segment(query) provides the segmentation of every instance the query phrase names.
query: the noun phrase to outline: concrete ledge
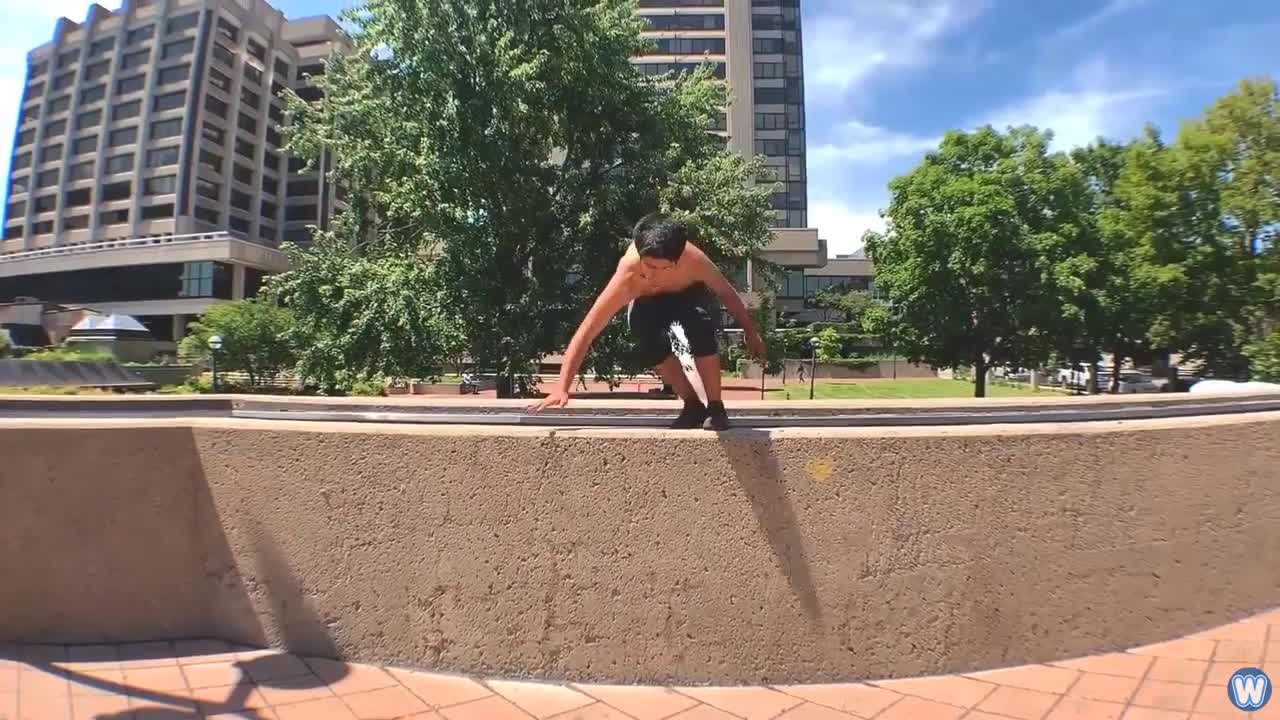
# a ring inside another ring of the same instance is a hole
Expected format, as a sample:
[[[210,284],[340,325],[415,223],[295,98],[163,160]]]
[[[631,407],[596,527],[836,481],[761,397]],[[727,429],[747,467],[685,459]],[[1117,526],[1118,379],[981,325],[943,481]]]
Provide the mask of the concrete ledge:
[[[117,642],[207,635],[359,661],[497,676],[586,681],[726,684],[842,681],[970,671],[1116,650],[1186,635],[1280,603],[1280,521],[1280,413],[1063,425],[691,432],[316,424],[209,418],[182,420],[0,420],[0,454],[5,500],[0,506],[0,547],[0,641]]]

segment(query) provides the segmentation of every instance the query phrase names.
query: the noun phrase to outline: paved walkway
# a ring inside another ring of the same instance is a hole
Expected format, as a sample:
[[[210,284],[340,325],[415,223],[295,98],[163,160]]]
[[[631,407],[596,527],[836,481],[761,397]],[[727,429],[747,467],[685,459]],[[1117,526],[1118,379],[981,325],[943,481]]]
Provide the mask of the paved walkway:
[[[524,683],[477,679],[298,657],[278,652],[238,648],[209,640],[89,646],[36,645],[0,646],[0,720],[166,720],[172,718],[254,718],[262,720],[389,720],[396,717],[417,720],[831,720],[1199,720],[1236,717],[1269,720],[1280,718],[1280,691],[1262,711],[1248,713],[1232,709],[1225,688],[1231,673],[1242,667],[1262,667],[1272,679],[1280,679],[1280,609],[1190,637],[1106,655],[971,674],[850,684],[735,688],[681,687],[668,688]]]

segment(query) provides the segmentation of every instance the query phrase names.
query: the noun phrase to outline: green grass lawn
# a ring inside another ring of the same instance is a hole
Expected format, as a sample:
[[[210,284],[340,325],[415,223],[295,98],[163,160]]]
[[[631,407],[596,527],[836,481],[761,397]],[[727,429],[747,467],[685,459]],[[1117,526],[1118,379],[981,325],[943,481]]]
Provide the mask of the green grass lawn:
[[[972,383],[961,380],[922,378],[924,379],[873,380],[833,383],[817,382],[814,393],[815,399],[902,399],[925,398],[973,398],[974,388]],[[772,390],[767,393],[767,399],[786,400],[788,393],[793,400],[809,399],[809,387],[796,382],[788,384],[785,390]],[[1011,387],[999,385],[987,385],[987,397],[1021,397],[1037,395],[1028,387]],[[1053,391],[1042,390],[1039,396]]]

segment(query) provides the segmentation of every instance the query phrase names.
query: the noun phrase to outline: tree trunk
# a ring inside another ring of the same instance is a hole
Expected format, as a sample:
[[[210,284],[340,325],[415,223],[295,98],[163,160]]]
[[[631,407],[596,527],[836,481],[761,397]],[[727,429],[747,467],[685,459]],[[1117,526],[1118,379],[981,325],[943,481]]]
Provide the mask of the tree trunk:
[[[987,363],[984,355],[980,354],[975,359],[974,369],[975,375],[975,392],[974,397],[983,399],[986,395],[986,385]]]
[[[1120,369],[1123,363],[1124,357],[1119,343],[1117,343],[1113,350],[1113,370],[1109,390],[1110,394],[1119,394],[1119,381]]]
[[[1097,360],[1090,362],[1087,378],[1087,385],[1086,392],[1091,395],[1099,393],[1098,383],[1099,363]]]

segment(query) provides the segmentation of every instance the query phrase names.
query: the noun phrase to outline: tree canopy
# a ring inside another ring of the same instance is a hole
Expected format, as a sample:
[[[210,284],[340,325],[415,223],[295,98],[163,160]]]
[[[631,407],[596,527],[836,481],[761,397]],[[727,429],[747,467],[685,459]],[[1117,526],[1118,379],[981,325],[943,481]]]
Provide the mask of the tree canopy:
[[[287,151],[309,159],[333,152],[332,178],[348,190],[351,205],[313,247],[293,251],[297,267],[279,283],[282,300],[299,307],[307,333],[318,346],[347,345],[342,356],[354,377],[391,369],[380,360],[405,321],[415,326],[414,347],[428,366],[448,342],[426,336],[447,329],[481,368],[518,368],[562,347],[593,298],[614,270],[635,221],[657,209],[693,222],[700,247],[728,267],[753,255],[769,241],[771,182],[755,182],[766,174],[762,161],[727,151],[722,138],[707,132],[729,97],[708,66],[681,77],[645,78],[630,62],[647,44],[630,0],[372,0],[347,16],[357,52],[331,59],[318,83],[324,97],[313,105],[291,93]],[[375,306],[374,282],[391,272],[414,272],[430,293],[415,319]],[[312,322],[304,317],[320,307],[308,298],[340,305],[368,322],[353,339],[331,337],[346,331],[342,317]],[[601,373],[623,363],[628,346],[616,326],[599,341],[593,366]],[[368,272],[313,272],[355,256]],[[401,361],[395,371],[416,370]]]

